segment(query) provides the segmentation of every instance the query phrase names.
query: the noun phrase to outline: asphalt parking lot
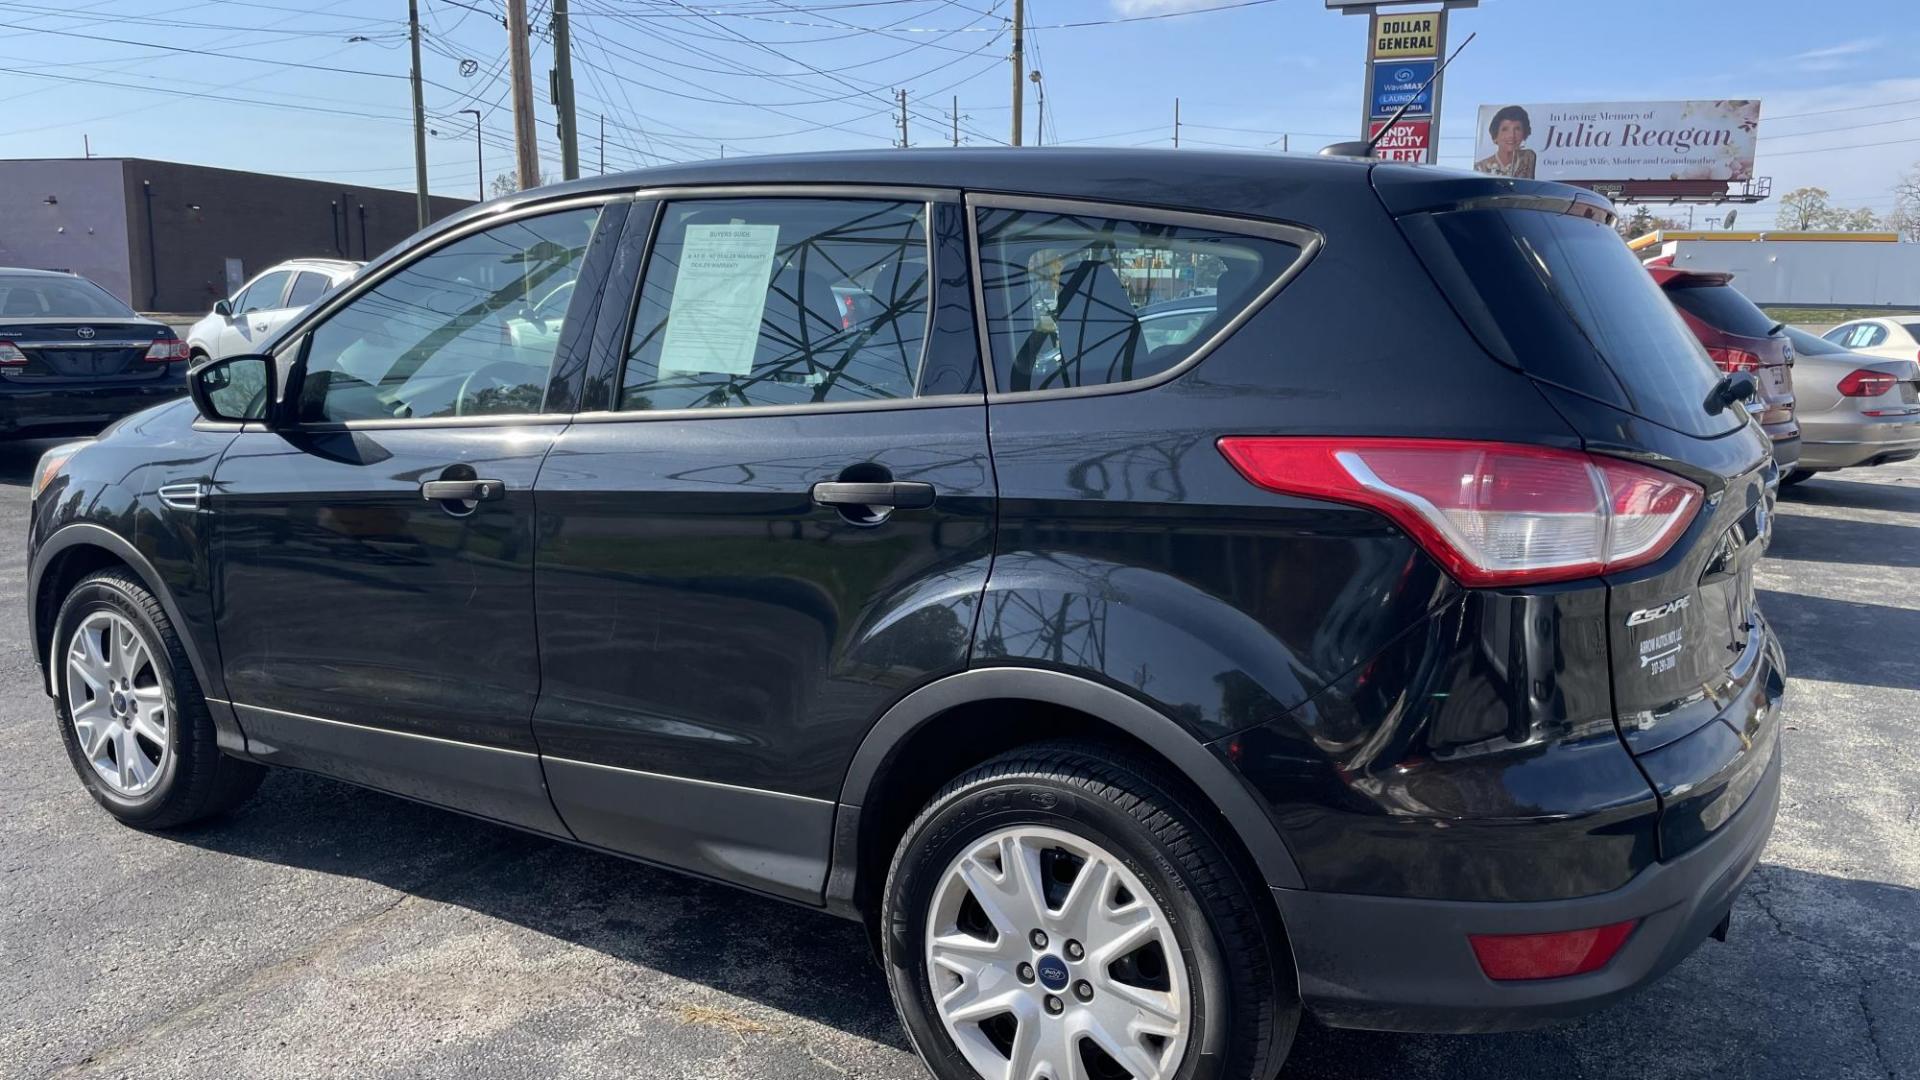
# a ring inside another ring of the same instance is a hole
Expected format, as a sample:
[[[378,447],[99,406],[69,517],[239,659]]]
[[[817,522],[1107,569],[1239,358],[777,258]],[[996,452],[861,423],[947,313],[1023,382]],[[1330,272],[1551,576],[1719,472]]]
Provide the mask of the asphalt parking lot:
[[[278,773],[231,819],[160,837],[119,827],[84,794],[61,750],[24,639],[26,484],[41,443],[0,445],[0,960],[0,1073],[9,1076],[239,1077],[374,1076],[825,1078],[919,1076],[857,927],[811,912],[310,776]],[[1790,664],[1783,811],[1760,872],[1736,906],[1729,943],[1708,945],[1656,986],[1583,1022],[1517,1035],[1431,1038],[1304,1029],[1285,1077],[1503,1078],[1920,1078],[1920,463],[1818,478],[1782,499],[1762,605],[1785,639]]]

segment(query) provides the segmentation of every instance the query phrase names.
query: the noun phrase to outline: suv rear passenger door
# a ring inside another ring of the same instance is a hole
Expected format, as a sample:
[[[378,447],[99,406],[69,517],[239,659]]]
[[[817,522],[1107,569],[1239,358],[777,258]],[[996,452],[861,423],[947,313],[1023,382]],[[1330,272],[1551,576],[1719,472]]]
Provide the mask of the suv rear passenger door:
[[[534,722],[555,806],[580,840],[815,903],[822,894],[837,789],[857,745],[884,707],[924,682],[963,667],[991,552],[994,494],[963,217],[955,196],[911,189],[777,190],[753,198],[691,193],[635,208],[619,265],[644,268],[632,303],[604,302],[585,410],[559,438],[537,484],[543,526],[535,559],[543,686]]]

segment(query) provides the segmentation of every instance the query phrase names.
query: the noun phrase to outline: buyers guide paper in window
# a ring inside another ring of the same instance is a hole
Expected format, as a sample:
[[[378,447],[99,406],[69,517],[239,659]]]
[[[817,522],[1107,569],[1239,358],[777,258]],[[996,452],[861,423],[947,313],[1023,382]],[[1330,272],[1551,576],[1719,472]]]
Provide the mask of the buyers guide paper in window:
[[[662,372],[743,375],[750,371],[765,307],[779,233],[778,224],[733,224],[688,224],[674,286],[659,366]]]

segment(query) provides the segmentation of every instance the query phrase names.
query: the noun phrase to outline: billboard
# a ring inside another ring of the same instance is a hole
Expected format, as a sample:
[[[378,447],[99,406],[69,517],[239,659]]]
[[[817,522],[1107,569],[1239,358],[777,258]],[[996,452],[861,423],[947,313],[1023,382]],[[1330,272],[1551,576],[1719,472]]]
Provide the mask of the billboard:
[[[1482,173],[1574,182],[1641,180],[1743,181],[1752,179],[1760,105],[1757,100],[1702,100],[1618,103],[1498,104],[1480,106],[1474,168]]]
[[[1413,101],[1407,112],[1412,115],[1432,115],[1434,87],[1426,85],[1434,77],[1437,60],[1429,58],[1375,63],[1370,66],[1370,116],[1376,118],[1390,117],[1404,104]]]
[[[1409,57],[1437,57],[1440,32],[1441,11],[1407,14],[1378,14],[1371,20],[1371,37],[1370,56],[1375,59],[1391,59]]]
[[[1428,119],[1401,119],[1375,147],[1374,156],[1383,160],[1420,163],[1428,160],[1431,143],[1432,120]],[[1375,120],[1370,123],[1368,131],[1369,138],[1379,133],[1386,120]]]

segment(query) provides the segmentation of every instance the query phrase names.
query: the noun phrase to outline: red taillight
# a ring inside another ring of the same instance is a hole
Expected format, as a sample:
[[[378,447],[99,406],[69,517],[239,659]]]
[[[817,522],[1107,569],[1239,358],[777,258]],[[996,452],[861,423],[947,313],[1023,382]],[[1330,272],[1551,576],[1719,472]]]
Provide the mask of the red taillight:
[[[1390,438],[1228,437],[1219,440],[1220,450],[1247,480],[1268,490],[1368,507],[1390,517],[1463,584],[1476,587],[1571,580],[1643,565],[1662,557],[1689,525],[1703,499],[1703,490],[1685,479],[1641,465],[1574,451],[1505,443]]]
[[[143,357],[145,362],[162,363],[185,360],[189,359],[189,348],[186,342],[176,339],[168,338],[155,340]]]
[[[5,340],[0,340],[0,367],[19,367],[27,365],[30,360],[25,353],[21,351],[13,341]]]
[[[1473,934],[1468,937],[1483,972],[1491,979],[1503,981],[1556,978],[1588,973],[1604,967],[1626,942],[1637,925],[1637,919],[1595,928],[1560,932],[1528,934]]]
[[[1899,380],[1892,374],[1865,369],[1856,369],[1841,379],[1837,386],[1839,393],[1846,397],[1877,397],[1893,389]]]
[[[1747,350],[1729,347],[1710,346],[1706,349],[1716,366],[1727,373],[1744,372],[1757,373],[1760,367],[1760,360],[1757,354]]]

